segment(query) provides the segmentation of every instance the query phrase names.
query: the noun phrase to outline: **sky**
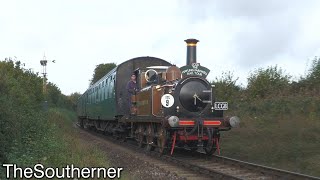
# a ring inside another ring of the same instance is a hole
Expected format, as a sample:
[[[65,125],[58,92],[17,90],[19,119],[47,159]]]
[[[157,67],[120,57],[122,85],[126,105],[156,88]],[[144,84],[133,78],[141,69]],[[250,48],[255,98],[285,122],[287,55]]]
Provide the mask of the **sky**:
[[[67,0],[37,0],[21,1],[13,0],[9,1],[0,1],[0,60],[10,57],[25,63],[25,69],[31,69],[35,72],[41,72],[40,60],[43,59],[44,53],[48,62],[47,68],[48,80],[56,84],[64,94],[68,95],[74,92],[82,93],[87,89],[94,70],[95,66],[101,63],[109,63],[114,62],[118,64],[135,57],[144,56],[152,56],[164,59],[179,66],[186,65],[186,48],[185,39],[194,38],[200,40],[197,47],[197,62],[211,70],[207,80],[213,80],[228,71],[233,72],[235,78],[239,77],[238,85],[246,86],[248,75],[258,68],[265,68],[272,65],[277,65],[296,79],[306,74],[313,58],[320,55],[320,1],[314,0],[297,1],[281,0],[256,1],[250,0],[200,0],[169,0],[155,1],[143,0],[131,1],[119,0],[115,1],[101,0]],[[50,62],[55,59],[55,63]]]

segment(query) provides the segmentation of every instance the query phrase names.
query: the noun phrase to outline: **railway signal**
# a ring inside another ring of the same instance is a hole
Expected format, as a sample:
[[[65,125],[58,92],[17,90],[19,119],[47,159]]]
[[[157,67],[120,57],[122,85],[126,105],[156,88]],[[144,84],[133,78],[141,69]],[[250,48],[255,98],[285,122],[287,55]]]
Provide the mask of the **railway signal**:
[[[41,67],[42,65],[42,73],[41,73],[43,76],[43,87],[44,103],[44,108],[46,111],[48,106],[47,105],[47,66],[48,60],[46,58],[45,53],[42,60],[40,60]],[[51,60],[52,63],[55,63],[55,60]]]

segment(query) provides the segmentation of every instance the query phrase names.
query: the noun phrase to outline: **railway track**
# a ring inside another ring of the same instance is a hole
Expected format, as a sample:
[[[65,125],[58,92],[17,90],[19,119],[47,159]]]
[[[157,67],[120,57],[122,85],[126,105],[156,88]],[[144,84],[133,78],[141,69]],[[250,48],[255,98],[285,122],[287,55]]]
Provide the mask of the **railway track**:
[[[219,156],[215,155],[211,157],[207,157],[203,154],[199,154],[193,157],[188,156],[180,154],[176,154],[175,157],[171,157],[165,156],[163,158],[173,162],[178,163],[195,171],[198,171],[209,176],[213,178],[226,179],[289,179],[295,180],[298,179],[306,179],[304,180],[310,179],[319,180],[320,178],[288,171],[283,170],[264,166],[229,158],[227,157]]]
[[[165,167],[174,171],[179,171],[173,173],[185,175],[185,177],[191,177],[189,179],[258,179],[279,179],[294,180],[298,179],[311,180],[320,180],[320,178],[279,169],[269,167],[247,162],[216,155],[209,157],[205,154],[199,153],[191,153],[185,150],[176,149],[174,156],[166,155],[161,155],[156,151],[147,151],[144,149],[137,146],[135,142],[131,141],[123,142],[115,139],[110,136],[106,136],[100,133],[95,132],[86,130],[84,130],[94,135],[113,142],[114,143],[125,147],[140,153],[146,154],[150,157],[154,159],[160,160],[167,163],[164,164],[158,161],[154,161],[156,166]],[[173,164],[178,167],[181,167],[177,169],[173,166]],[[182,166],[185,170],[181,170]]]

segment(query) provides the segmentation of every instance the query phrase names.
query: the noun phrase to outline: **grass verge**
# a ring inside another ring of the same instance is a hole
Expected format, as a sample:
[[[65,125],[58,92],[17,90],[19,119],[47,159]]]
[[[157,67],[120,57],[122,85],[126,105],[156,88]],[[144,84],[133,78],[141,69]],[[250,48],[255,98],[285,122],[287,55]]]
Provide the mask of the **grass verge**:
[[[241,117],[241,127],[237,129],[233,129],[228,132],[223,132],[221,141],[222,155],[246,161],[288,170],[301,173],[308,174],[315,176],[320,176],[320,156],[319,152],[320,146],[320,122],[318,117],[320,116],[320,98],[293,97],[289,98],[277,99],[261,100],[248,103],[247,102],[239,103],[240,106],[234,109],[233,113]]]
[[[13,163],[21,167],[33,167],[34,164],[40,163],[47,167],[64,167],[72,164],[76,167],[109,167],[108,159],[103,151],[99,149],[91,143],[89,143],[79,137],[78,131],[79,130],[73,127],[73,122],[76,118],[75,113],[71,111],[57,108],[58,109],[51,109],[45,114],[40,113],[34,117],[31,125],[23,128],[19,127],[15,127],[18,129],[24,129],[26,136],[22,136],[21,138],[17,138],[10,149],[9,153],[7,155],[7,161],[3,163]],[[0,172],[0,179],[5,178],[4,167]]]

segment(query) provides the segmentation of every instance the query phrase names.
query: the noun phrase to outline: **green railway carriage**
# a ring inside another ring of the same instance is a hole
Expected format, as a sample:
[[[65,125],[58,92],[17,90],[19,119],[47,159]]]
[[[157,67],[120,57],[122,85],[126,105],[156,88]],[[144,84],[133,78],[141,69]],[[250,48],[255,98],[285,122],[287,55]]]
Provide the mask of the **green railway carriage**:
[[[139,57],[131,59],[122,63],[116,67],[95,83],[88,88],[78,100],[78,117],[87,119],[110,120],[114,120],[118,117],[128,114],[129,110],[128,101],[128,93],[126,89],[126,86],[132,72],[139,68],[145,68],[149,66],[170,66],[171,64],[164,60],[158,58],[146,56],[147,57]]]

